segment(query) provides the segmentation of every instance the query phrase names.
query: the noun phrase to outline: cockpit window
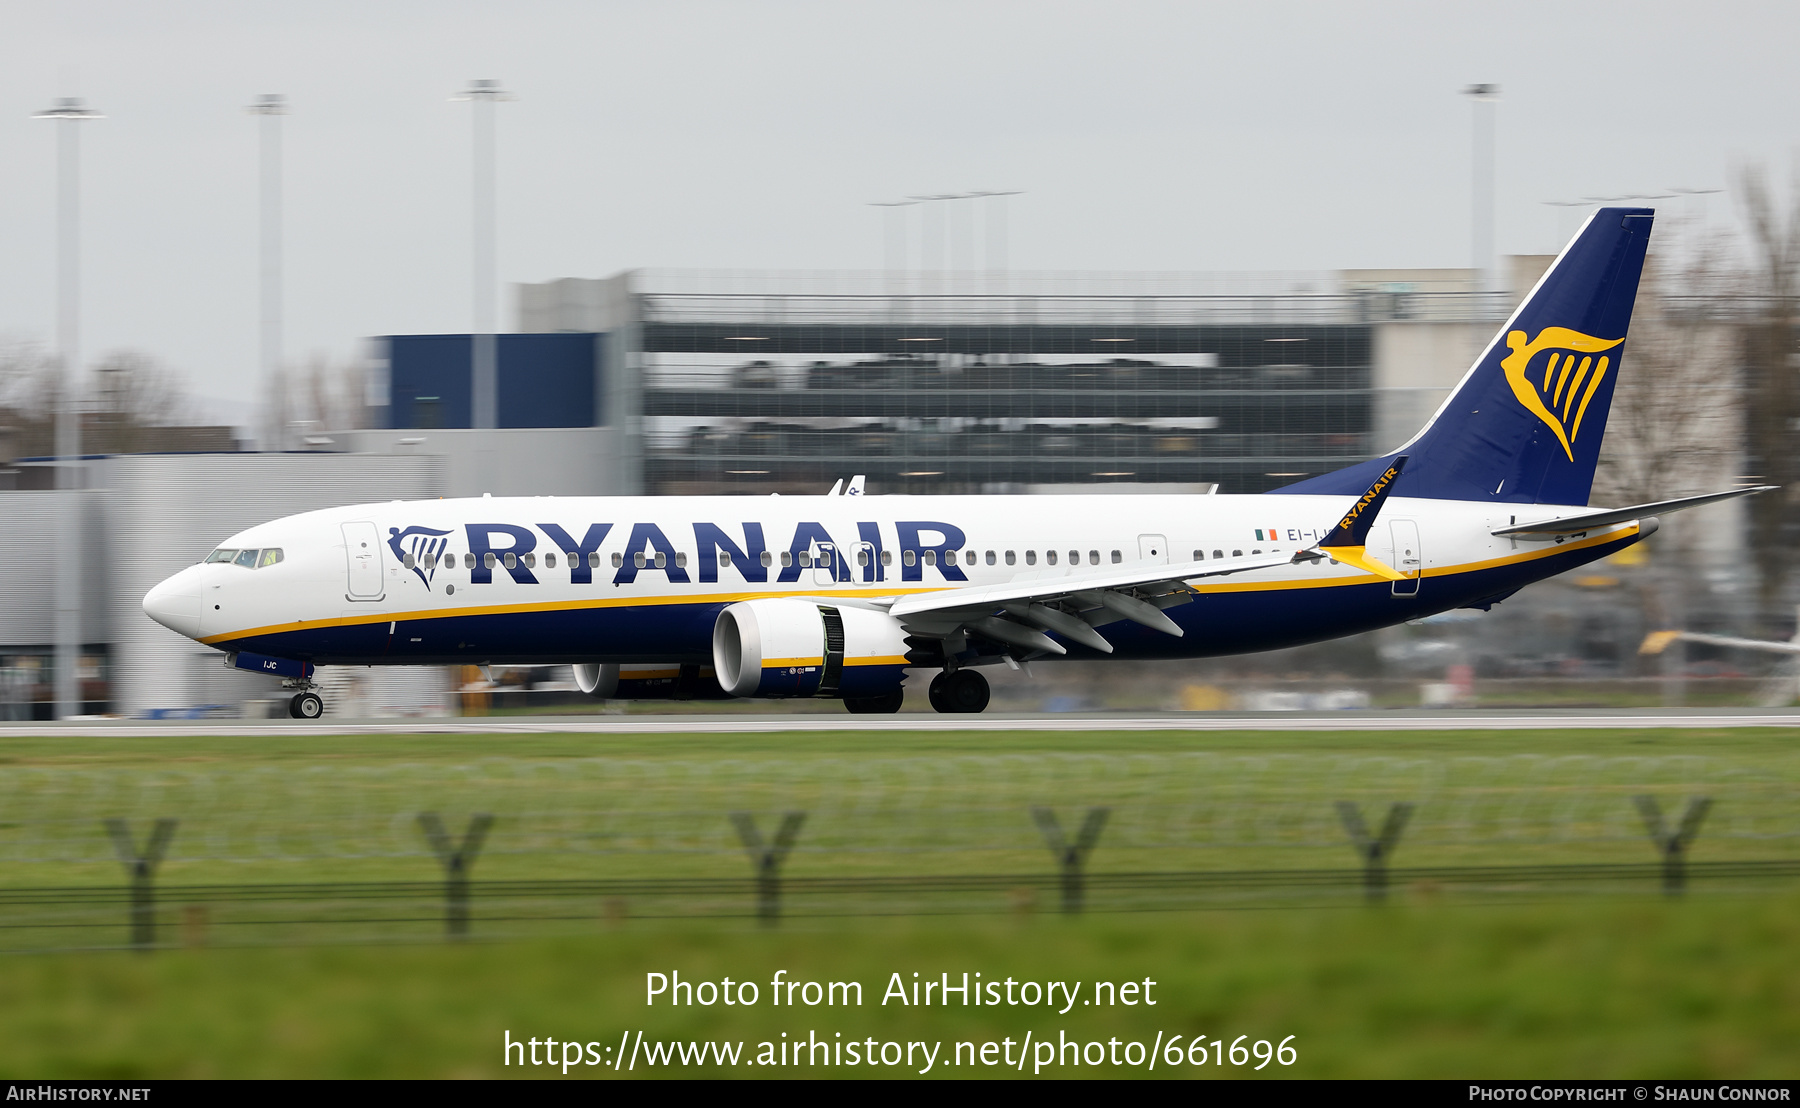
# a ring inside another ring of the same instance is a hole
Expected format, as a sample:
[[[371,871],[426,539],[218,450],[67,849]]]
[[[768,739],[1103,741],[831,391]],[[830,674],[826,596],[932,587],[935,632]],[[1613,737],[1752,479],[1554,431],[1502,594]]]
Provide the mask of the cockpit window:
[[[254,549],[246,549],[240,551],[232,562],[236,565],[252,569],[256,564],[258,551]]]
[[[256,568],[260,568],[276,564],[284,560],[284,554],[282,548],[266,548],[261,551]]]
[[[210,553],[204,561],[205,564],[227,562],[231,562],[237,555],[239,551],[235,549],[219,548]]]

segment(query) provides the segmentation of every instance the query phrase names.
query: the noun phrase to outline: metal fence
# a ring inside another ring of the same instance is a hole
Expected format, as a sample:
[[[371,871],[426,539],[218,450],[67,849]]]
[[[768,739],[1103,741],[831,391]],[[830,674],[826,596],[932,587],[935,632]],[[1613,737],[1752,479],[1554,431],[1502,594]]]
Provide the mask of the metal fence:
[[[316,766],[290,770],[13,768],[0,781],[0,948],[161,943],[198,930],[237,942],[518,933],[554,925],[647,917],[919,914],[1035,910],[1155,910],[1283,899],[1385,895],[1390,886],[1493,895],[1554,887],[1679,892],[1691,881],[1747,886],[1800,876],[1800,784],[1786,768],[1704,756],[1397,757],[1183,753],[990,755],[846,758],[484,760],[463,765]]]

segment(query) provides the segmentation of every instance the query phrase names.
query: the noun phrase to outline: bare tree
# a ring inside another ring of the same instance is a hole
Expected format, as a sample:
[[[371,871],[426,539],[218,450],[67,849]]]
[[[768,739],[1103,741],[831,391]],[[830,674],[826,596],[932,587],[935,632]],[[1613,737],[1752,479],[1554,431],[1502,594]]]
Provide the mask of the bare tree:
[[[1734,382],[1738,353],[1737,325],[1722,312],[1740,278],[1726,261],[1723,245],[1716,238],[1694,243],[1683,242],[1676,227],[1675,241],[1648,261],[1634,308],[1627,361],[1616,387],[1597,474],[1597,495],[1606,502],[1641,503],[1716,488],[1721,470],[1735,456],[1738,403]]]
[[[1744,374],[1746,451],[1752,471],[1766,482],[1783,486],[1781,491],[1754,498],[1749,503],[1754,556],[1759,570],[1765,607],[1782,596],[1786,584],[1800,491],[1800,444],[1794,432],[1800,425],[1800,382],[1796,382],[1797,357],[1795,296],[1800,290],[1800,178],[1793,183],[1785,203],[1776,196],[1764,167],[1748,166],[1736,173],[1735,189],[1748,234],[1750,253],[1746,305],[1750,314],[1742,330],[1742,361]]]
[[[283,366],[264,382],[261,417],[263,449],[288,450],[305,448],[308,438],[330,437],[331,433],[365,428],[368,420],[365,398],[365,372],[361,361],[353,358],[337,362],[317,353],[298,366]]]
[[[92,450],[108,453],[130,453],[161,448],[167,439],[155,434],[155,429],[189,425],[193,420],[193,402],[180,375],[150,355],[138,351],[122,350],[106,354],[95,367],[87,426]]]

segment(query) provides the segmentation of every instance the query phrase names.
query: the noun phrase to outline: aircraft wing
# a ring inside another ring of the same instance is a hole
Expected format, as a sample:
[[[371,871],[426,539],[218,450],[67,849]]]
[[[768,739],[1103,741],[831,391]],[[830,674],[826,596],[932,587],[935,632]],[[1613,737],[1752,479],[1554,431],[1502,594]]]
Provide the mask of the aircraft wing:
[[[944,637],[963,629],[1011,645],[1051,654],[1063,654],[1067,651],[1044,633],[1050,630],[1108,654],[1112,646],[1093,628],[1128,619],[1178,637],[1185,633],[1161,610],[1193,599],[1188,581],[1292,564],[1306,553],[1253,556],[1210,562],[1146,563],[1095,570],[1046,571],[1025,575],[1004,584],[953,589],[901,598],[888,609],[911,631],[929,637]]]
[[[1496,536],[1550,536],[1571,534],[1599,527],[1622,523],[1771,490],[1778,486],[1764,485],[1615,509],[1603,510],[1506,527],[1490,532]]]

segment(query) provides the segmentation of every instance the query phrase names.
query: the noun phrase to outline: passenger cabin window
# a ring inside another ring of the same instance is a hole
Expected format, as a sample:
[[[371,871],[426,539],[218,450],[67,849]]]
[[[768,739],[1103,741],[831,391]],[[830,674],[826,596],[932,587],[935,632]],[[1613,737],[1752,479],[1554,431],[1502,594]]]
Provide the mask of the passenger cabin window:
[[[1004,558],[1005,564],[1010,565],[1016,564],[1016,555],[1014,551],[1009,550],[1005,552]]]
[[[765,550],[760,554],[760,564],[765,568],[770,567],[773,563],[773,555],[769,552]]]
[[[722,551],[718,553],[718,564],[720,568],[729,568],[731,565],[731,555],[727,552]]]
[[[504,566],[509,570],[516,568],[518,561],[517,556],[511,552],[507,552],[504,556]]]
[[[633,564],[636,569],[645,569],[647,564],[645,553],[642,551],[633,552]]]
[[[1219,559],[1224,557],[1223,551],[1218,549],[1214,549],[1212,556],[1215,559]]]
[[[996,564],[997,558],[996,552],[992,550],[987,550],[985,557],[986,564],[991,566]]]
[[[593,569],[599,569],[601,562],[601,557],[598,551],[591,551],[588,556],[588,566]],[[614,565],[617,566],[619,562],[618,555],[614,554]]]
[[[537,559],[534,553],[527,553],[523,555],[523,561],[528,568],[535,568]]]
[[[663,552],[658,551],[655,555],[654,562],[656,568],[664,570],[667,566],[667,555]]]
[[[464,568],[473,569],[476,563],[475,556],[472,551],[464,554]],[[491,559],[492,555],[490,553],[487,557]]]
[[[793,556],[792,552],[785,551],[780,554],[780,563],[785,568],[793,566]]]
[[[861,567],[867,567],[870,563],[870,555],[868,549],[859,549],[857,553],[857,564]]]
[[[447,569],[454,568],[457,563],[456,555],[452,553],[446,553],[443,557],[442,566]]]
[[[685,568],[687,564],[687,557],[685,553],[677,553],[675,561],[678,568]]]
[[[1100,553],[1096,550],[1089,550],[1089,565],[1096,565],[1100,564]]]
[[[1116,549],[1111,552],[1111,562],[1114,564],[1118,564],[1122,562],[1122,552]]]
[[[1025,553],[1025,563],[1028,565],[1035,565],[1037,561],[1037,552],[1034,550],[1027,550]]]
[[[1233,557],[1242,557],[1244,552],[1240,549],[1235,549],[1231,552]]]
[[[410,569],[415,568],[415,560],[414,556],[411,552],[403,553],[402,559],[402,563],[405,568]]]
[[[1046,564],[1051,565],[1057,565],[1057,551],[1051,550],[1045,553]]]
[[[1192,561],[1200,561],[1204,560],[1204,551],[1197,549],[1193,551]]]
[[[923,554],[924,565],[931,567],[936,567],[936,550],[925,550]]]
[[[916,565],[916,551],[908,549],[903,554],[903,561],[904,565],[910,567]]]
[[[623,557],[621,552],[614,552],[611,557],[611,563],[614,569],[623,567]]]
[[[891,566],[893,563],[893,551],[883,550],[880,556],[882,566]]]
[[[553,552],[545,554],[544,563],[547,568],[555,568],[557,560],[557,555]]]
[[[229,563],[237,556],[238,551],[234,549],[219,548],[211,552],[204,560],[203,564],[220,563]]]
[[[809,568],[812,563],[812,557],[810,551],[801,551],[798,556],[800,566],[804,568]]]

